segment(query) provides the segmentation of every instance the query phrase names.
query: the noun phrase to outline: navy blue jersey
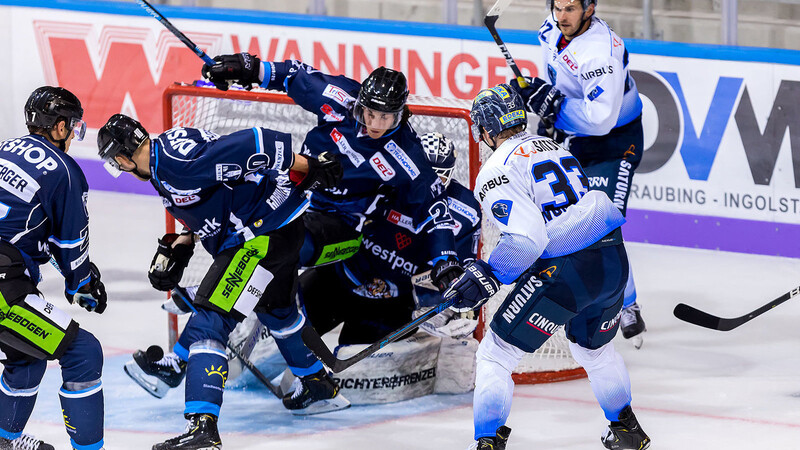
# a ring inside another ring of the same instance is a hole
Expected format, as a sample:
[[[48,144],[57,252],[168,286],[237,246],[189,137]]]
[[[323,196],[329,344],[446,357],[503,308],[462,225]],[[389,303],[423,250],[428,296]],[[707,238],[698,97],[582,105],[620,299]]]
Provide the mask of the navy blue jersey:
[[[453,220],[450,214],[444,187],[425,157],[419,137],[410,125],[404,124],[377,139],[370,138],[363,127],[353,117],[352,110],[361,84],[347,77],[327,75],[298,61],[287,61],[282,63],[265,63],[265,72],[269,72],[261,86],[285,91],[298,105],[318,116],[318,125],[308,133],[301,153],[315,157],[326,151],[334,153],[343,167],[344,176],[336,187],[311,194],[311,207],[317,210],[341,215],[356,228],[362,223],[365,215],[370,213],[380,192],[390,192],[392,196],[392,209],[387,213],[390,221],[412,233],[427,237],[429,259],[454,255]]]
[[[16,246],[23,253],[34,283],[39,281],[39,266],[52,258],[65,279],[66,291],[72,294],[89,281],[90,273],[88,218],[88,184],[82,171],[74,160],[43,137],[38,135],[29,135],[0,142],[0,238]]]
[[[350,258],[338,264],[339,273],[353,283],[355,293],[365,297],[381,298],[411,295],[411,276],[431,269],[429,253],[424,235],[411,234],[407,229],[388,221],[383,220],[371,222],[364,227],[364,235],[360,251]],[[481,217],[480,206],[470,190],[453,181],[447,189],[448,200],[455,223],[449,232],[454,235],[460,261],[475,259],[480,235]]]
[[[305,209],[308,202],[303,192],[297,190],[289,180],[288,171],[294,162],[290,135],[263,128],[244,129],[222,137],[208,131],[188,128],[174,128],[163,133],[151,142],[150,168],[152,175],[151,182],[161,196],[167,210],[188,229],[199,236],[205,249],[213,256],[224,250],[281,227],[298,217]]]

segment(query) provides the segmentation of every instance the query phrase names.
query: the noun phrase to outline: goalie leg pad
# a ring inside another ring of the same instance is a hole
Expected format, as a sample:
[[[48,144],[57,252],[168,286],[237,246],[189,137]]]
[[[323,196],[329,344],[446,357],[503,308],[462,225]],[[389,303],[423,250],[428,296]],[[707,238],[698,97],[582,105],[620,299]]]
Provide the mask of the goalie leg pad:
[[[500,338],[497,334],[490,329],[480,343],[477,354],[476,382],[473,403],[475,434],[475,441],[482,437],[494,437],[497,429],[506,423],[510,411],[514,387],[511,373],[524,355],[523,351]]]
[[[622,357],[615,349],[611,342],[597,349],[588,349],[574,343],[570,342],[569,347],[574,358],[587,372],[593,392],[609,421],[617,421],[620,413],[625,407],[631,403],[631,388],[629,375]]]

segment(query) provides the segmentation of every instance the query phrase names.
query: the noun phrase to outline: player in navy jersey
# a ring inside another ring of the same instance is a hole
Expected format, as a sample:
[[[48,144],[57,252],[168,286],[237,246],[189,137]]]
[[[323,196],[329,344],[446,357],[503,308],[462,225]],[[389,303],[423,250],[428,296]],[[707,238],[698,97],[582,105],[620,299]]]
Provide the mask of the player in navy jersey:
[[[224,343],[237,323],[253,311],[272,333],[292,372],[303,381],[303,390],[285,395],[283,405],[300,415],[345,408],[350,404],[340,394],[322,365],[303,344],[300,332],[306,321],[294,300],[297,261],[303,238],[303,223],[298,219],[309,203],[303,190],[332,187],[341,178],[341,165],[324,153],[315,158],[294,155],[290,135],[262,128],[245,129],[222,137],[205,130],[175,127],[152,140],[140,123],[124,115],[118,114],[111,117],[98,134],[99,153],[112,171],[126,171],[143,181],[149,181],[158,192],[166,208],[185,228],[181,235],[167,235],[161,239],[149,273],[151,284],[162,291],[176,287],[193,252],[194,241],[198,239],[215,260],[201,283],[193,302],[196,309],[186,325],[174,350],[186,364],[186,404],[184,413],[190,423],[187,433],[154,446],[153,450],[215,448],[221,445],[217,425],[228,366]]]
[[[51,260],[65,278],[65,294],[68,301],[100,315],[106,309],[107,297],[99,271],[89,258],[88,184],[78,164],[67,154],[73,139],[82,140],[86,131],[81,104],[76,96],[64,88],[46,86],[35,89],[25,104],[25,119],[30,135],[0,142],[0,361],[4,366],[0,383],[0,449],[49,450],[53,447],[22,433],[31,414],[48,360],[58,360],[62,370],[62,384],[59,394],[66,428],[72,448],[94,450],[103,448],[104,401],[101,381],[103,358],[101,345],[93,335],[80,327],[67,313],[45,299],[37,288],[41,278],[39,266]]]
[[[227,89],[231,81],[250,89],[254,83],[266,88],[285,91],[294,102],[317,116],[319,124],[307,133],[301,153],[313,156],[323,152],[332,152],[343,165],[344,176],[337,187],[311,193],[311,209],[304,218],[307,236],[301,255],[301,265],[311,266],[334,262],[352,256],[360,247],[360,237],[365,221],[372,217],[381,217],[415,235],[426,236],[428,259],[433,265],[431,276],[433,282],[440,290],[446,288],[462,271],[457,258],[452,230],[454,220],[449,210],[444,187],[425,159],[420,139],[407,121],[411,114],[406,104],[408,89],[405,76],[400,72],[383,67],[376,68],[362,83],[344,76],[329,75],[299,61],[263,62],[248,53],[216,56],[217,65],[203,67],[203,74],[221,89]]]
[[[548,81],[538,78],[528,80],[530,86],[520,90],[516,79],[509,83],[519,91],[526,104],[527,110],[540,116],[538,134],[550,136],[563,145],[576,157],[592,182],[590,188],[604,191],[625,215],[634,172],[640,162],[644,150],[642,120],[642,103],[634,80],[630,74],[628,52],[622,39],[603,21],[595,16],[596,0],[546,0],[551,13],[540,27],[539,36]],[[638,348],[642,345],[642,333],[646,330],[636,298],[636,292],[633,277],[629,275],[621,324],[623,336],[627,339],[633,338],[634,345]],[[613,238],[622,241],[621,230],[616,230]]]
[[[476,193],[484,213],[501,230],[500,240],[487,260],[475,260],[444,294],[444,298],[456,298],[456,309],[473,309],[479,307],[504,284],[516,283],[494,316],[477,352],[476,386],[473,401],[476,446],[480,450],[505,449],[510,430],[505,424],[511,408],[513,385],[511,374],[525,352],[533,352],[560,328],[564,326],[572,355],[586,370],[593,392],[610,423],[600,440],[606,448],[642,450],[649,447],[650,439],[641,428],[631,408],[630,380],[623,361],[611,342],[618,328],[628,271],[627,258],[623,242],[601,237],[625,222],[620,212],[603,192],[587,191],[586,174],[574,156],[550,139],[525,133],[527,119],[522,99],[510,85],[499,85],[479,93],[473,103],[471,114],[474,137],[493,149],[493,153],[480,170],[476,180]],[[588,238],[581,231],[569,233],[565,241],[576,245],[572,250],[546,253],[559,238],[551,227],[585,206],[588,200],[596,214],[579,218],[576,224],[599,232]]]
[[[429,251],[426,236],[416,234],[386,218],[381,217],[364,224],[360,251],[350,258],[332,265],[321,266],[308,269],[300,276],[300,293],[310,322],[321,335],[344,323],[338,342],[343,345],[373,343],[411,320],[413,311],[418,307],[435,306],[442,301],[439,292],[412,284],[412,277],[431,270]],[[451,179],[456,160],[455,150],[452,141],[439,133],[429,133],[421,136],[426,158],[444,185],[454,224],[450,231],[455,237],[458,256],[461,261],[475,260],[481,225],[480,206],[470,190]],[[461,318],[449,310],[439,323],[440,327],[455,327],[450,322]],[[475,320],[460,322],[459,334],[464,335],[471,331],[462,328],[477,325]]]

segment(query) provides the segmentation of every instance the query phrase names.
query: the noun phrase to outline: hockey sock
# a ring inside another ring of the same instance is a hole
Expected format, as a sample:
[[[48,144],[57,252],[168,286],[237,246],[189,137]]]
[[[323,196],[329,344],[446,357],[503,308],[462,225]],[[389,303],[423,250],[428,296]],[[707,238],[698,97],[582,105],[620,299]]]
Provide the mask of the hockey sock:
[[[636,303],[637,294],[633,278],[632,269],[629,271],[626,285],[624,293],[624,298],[623,309],[627,308]]]
[[[0,380],[0,438],[14,440],[20,436],[31,414],[36,400],[40,382],[46,369],[46,361],[41,360],[30,363],[15,363],[7,361]]]
[[[484,437],[494,437],[498,428],[506,423],[510,411],[514,386],[511,373],[525,353],[515,347],[503,341],[490,329],[481,342],[477,354],[476,383],[473,400],[473,409],[475,433],[475,440]]]
[[[266,313],[258,313],[258,319],[265,324],[274,338],[279,350],[286,361],[291,371],[295,376],[300,377],[315,373],[324,368],[322,364],[306,346],[302,339],[301,332],[306,323],[305,317],[293,304],[291,307],[276,309]]]
[[[584,348],[570,341],[569,346],[574,359],[586,370],[594,394],[609,421],[617,421],[621,410],[631,403],[631,389],[629,375],[621,355],[617,353],[612,342],[594,350]]]
[[[187,370],[185,392],[185,414],[207,413],[218,417],[223,398],[223,394],[228,372],[228,362],[225,350],[225,345],[221,342],[210,339],[196,342],[190,346]]]
[[[97,450],[103,447],[104,405],[104,399],[101,380],[103,360],[102,349],[95,336],[83,329],[79,329],[77,336],[59,360],[62,370],[63,385],[59,392],[65,426],[70,437],[73,448],[79,450]]]

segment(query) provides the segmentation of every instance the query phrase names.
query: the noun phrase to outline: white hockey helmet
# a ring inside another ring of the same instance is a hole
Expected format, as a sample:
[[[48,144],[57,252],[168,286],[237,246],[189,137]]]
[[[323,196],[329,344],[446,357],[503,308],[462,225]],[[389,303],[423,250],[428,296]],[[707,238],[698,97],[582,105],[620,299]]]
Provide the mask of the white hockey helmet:
[[[451,139],[438,132],[430,132],[424,134],[420,137],[426,157],[434,170],[442,179],[445,187],[448,187],[451,181],[456,161],[456,156],[455,147]]]

